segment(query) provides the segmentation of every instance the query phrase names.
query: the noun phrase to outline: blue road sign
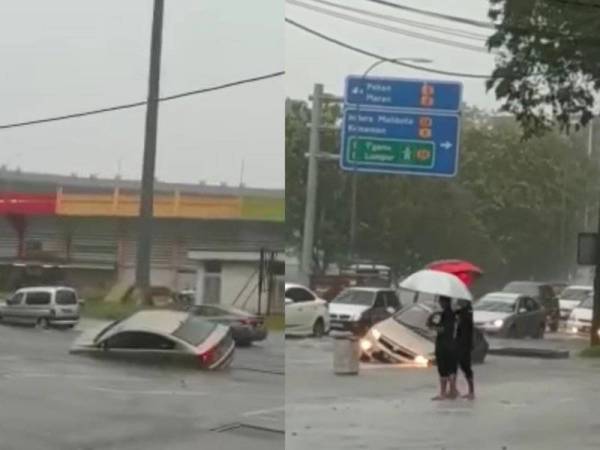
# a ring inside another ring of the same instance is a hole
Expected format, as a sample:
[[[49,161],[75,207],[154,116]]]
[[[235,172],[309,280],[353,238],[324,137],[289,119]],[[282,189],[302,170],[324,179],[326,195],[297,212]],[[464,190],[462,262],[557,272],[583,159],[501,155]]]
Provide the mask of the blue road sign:
[[[463,84],[456,82],[349,76],[346,81],[340,165],[343,170],[359,172],[389,173],[449,177],[456,176],[458,165],[460,119],[459,114]]]
[[[345,95],[345,102],[348,106],[396,108],[407,109],[423,109],[435,111],[445,111],[453,113],[459,113],[462,94],[462,84],[458,82],[400,79],[392,78],[381,78],[354,76],[348,76],[346,80]]]
[[[341,168],[348,171],[421,175],[451,177],[456,175],[458,164],[459,116],[429,112],[366,110],[346,108],[344,112],[342,135],[342,154],[340,160]]]

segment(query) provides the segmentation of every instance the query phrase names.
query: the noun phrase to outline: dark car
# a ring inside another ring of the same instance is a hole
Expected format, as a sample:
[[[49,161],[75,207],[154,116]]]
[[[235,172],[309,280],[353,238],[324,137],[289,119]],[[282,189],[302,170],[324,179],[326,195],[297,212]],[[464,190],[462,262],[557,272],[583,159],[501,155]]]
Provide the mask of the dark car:
[[[502,290],[504,292],[520,294],[531,297],[541,304],[545,311],[546,317],[546,322],[552,332],[558,331],[560,320],[560,312],[559,299],[555,292],[554,286],[548,283],[543,283],[531,281],[514,281],[507,284]]]
[[[256,341],[261,341],[266,339],[268,333],[263,318],[245,311],[240,310],[233,307],[221,305],[198,305],[191,307],[190,311],[195,315],[216,323],[229,326],[231,328],[233,339],[238,346],[246,346]]]
[[[341,293],[333,300],[329,303],[330,326],[332,330],[350,331],[358,335],[362,335],[368,331],[373,325],[388,318],[402,308],[402,305],[395,290],[389,288],[367,287],[353,287],[345,290]]]

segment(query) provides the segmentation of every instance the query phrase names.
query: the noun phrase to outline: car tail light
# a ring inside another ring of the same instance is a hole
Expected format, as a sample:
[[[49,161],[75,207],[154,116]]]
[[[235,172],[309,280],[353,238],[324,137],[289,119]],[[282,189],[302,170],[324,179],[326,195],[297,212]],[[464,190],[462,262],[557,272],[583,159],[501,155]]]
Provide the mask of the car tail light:
[[[199,355],[200,360],[203,365],[207,365],[211,364],[214,359],[215,354],[214,349],[211,349]]]

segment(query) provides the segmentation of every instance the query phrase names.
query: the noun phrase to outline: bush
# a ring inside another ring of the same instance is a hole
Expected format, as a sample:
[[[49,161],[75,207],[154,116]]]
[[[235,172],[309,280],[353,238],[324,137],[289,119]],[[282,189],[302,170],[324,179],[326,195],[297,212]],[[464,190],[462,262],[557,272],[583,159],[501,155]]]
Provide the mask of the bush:
[[[581,357],[590,358],[600,358],[600,346],[596,346],[592,347],[589,347],[581,351],[580,354]]]

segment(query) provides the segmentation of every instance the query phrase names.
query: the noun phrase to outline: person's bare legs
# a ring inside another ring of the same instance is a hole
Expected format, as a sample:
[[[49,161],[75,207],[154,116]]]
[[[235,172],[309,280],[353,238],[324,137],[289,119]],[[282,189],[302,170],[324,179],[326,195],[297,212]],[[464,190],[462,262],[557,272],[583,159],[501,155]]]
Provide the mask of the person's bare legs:
[[[432,398],[433,401],[438,401],[447,399],[447,390],[448,378],[446,377],[440,377],[440,394]]]
[[[467,378],[468,388],[468,394],[464,395],[463,398],[471,400],[474,400],[475,398],[474,382],[473,378]]]
[[[460,394],[457,389],[457,378],[456,374],[452,374],[449,378],[449,391],[448,398],[451,399],[456,399]]]

